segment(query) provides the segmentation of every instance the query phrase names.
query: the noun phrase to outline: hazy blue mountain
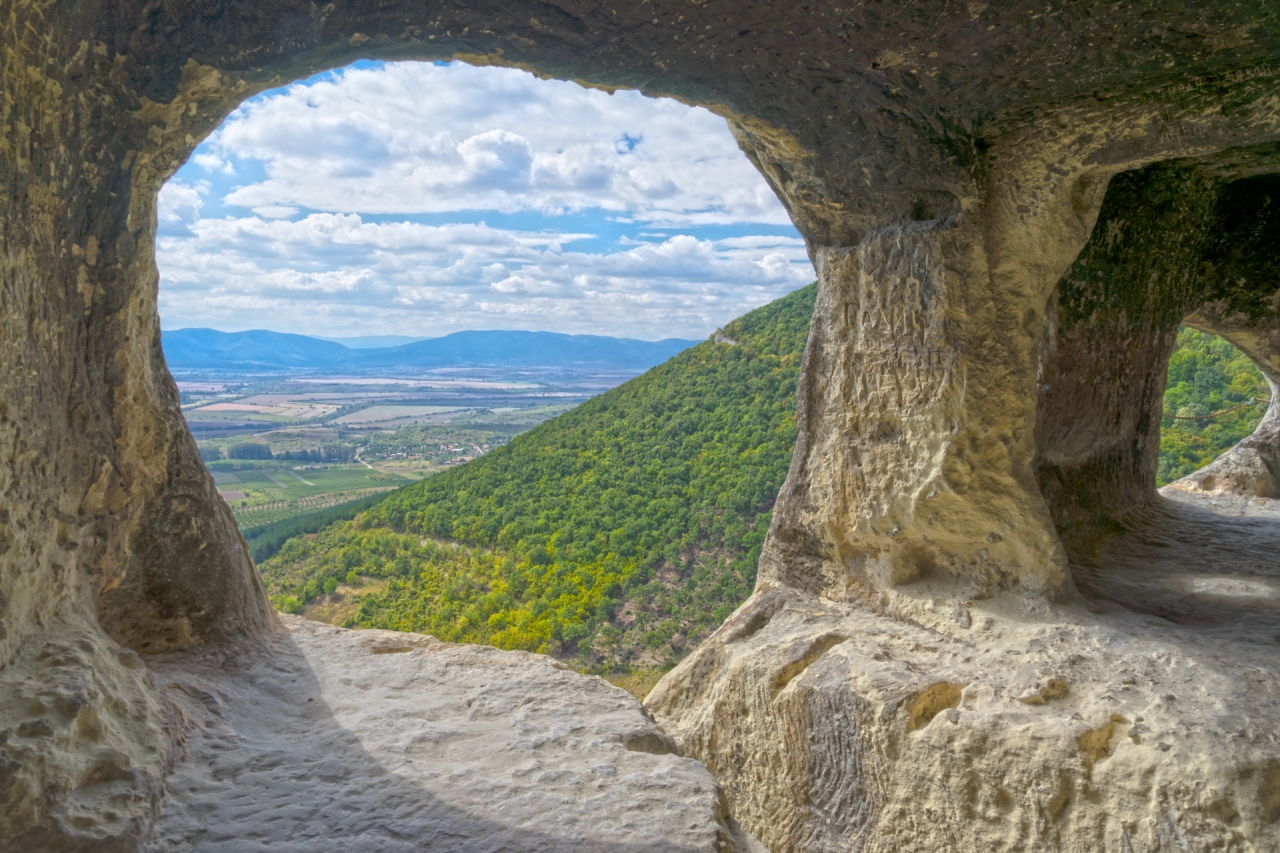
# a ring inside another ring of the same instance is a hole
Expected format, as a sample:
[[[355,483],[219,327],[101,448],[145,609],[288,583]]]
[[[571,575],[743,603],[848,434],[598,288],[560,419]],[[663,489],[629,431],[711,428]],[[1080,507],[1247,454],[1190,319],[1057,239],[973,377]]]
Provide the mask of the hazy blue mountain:
[[[655,342],[600,336],[518,331],[466,331],[391,347],[367,348],[350,347],[331,340],[260,330],[230,333],[207,329],[183,329],[163,332],[162,340],[168,365],[173,368],[231,369],[287,369],[356,370],[430,368],[454,366],[538,367],[610,367],[646,369],[662,362],[698,342],[678,339],[667,339]]]
[[[340,344],[306,336],[261,330],[228,333],[210,329],[181,329],[162,332],[163,347],[168,365],[172,368],[328,368],[346,365],[355,355],[354,351]]]
[[[423,340],[401,346],[360,352],[360,364],[365,367],[396,367],[403,366],[427,368],[460,365],[561,367],[601,365],[646,369],[662,362],[698,342],[671,338],[655,342],[599,336],[520,331],[462,331],[439,338]]]
[[[428,336],[380,335],[371,335],[369,336],[337,337],[315,336],[320,340],[335,342],[352,349],[365,349],[393,347],[427,339]]]

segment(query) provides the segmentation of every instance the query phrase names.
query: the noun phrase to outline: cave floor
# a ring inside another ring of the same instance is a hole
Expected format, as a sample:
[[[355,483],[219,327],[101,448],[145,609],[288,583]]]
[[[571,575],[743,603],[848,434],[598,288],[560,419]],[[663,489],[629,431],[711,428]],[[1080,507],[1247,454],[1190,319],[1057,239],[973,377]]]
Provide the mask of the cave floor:
[[[631,695],[598,678],[580,675],[544,656],[443,643],[422,635],[340,629],[295,617],[285,617],[271,649],[231,660],[188,654],[149,660],[158,688],[181,709],[187,723],[185,753],[168,782],[163,812],[142,850],[157,851],[444,851],[679,851],[752,850],[724,814],[718,787],[701,763],[669,754],[670,743]]]
[[[1160,502],[1131,521],[1131,533],[1107,540],[1091,565],[1072,567],[1079,590],[1092,600],[1115,602],[1130,610],[1159,617],[1177,625],[1191,628],[1206,638],[1275,646],[1280,640],[1280,500],[1206,494],[1165,487]]]

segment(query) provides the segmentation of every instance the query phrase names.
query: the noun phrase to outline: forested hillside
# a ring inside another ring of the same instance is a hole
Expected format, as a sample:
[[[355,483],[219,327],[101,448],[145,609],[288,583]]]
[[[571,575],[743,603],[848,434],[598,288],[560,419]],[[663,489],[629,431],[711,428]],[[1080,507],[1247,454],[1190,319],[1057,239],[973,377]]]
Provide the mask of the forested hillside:
[[[403,489],[353,520],[289,542],[261,570],[277,605],[290,610],[348,580],[366,584],[354,625],[428,632],[444,639],[555,653],[593,665],[625,661],[661,664],[677,658],[722,621],[751,592],[762,539],[795,442],[794,391],[816,290],[813,284],[727,325],[719,342],[707,341],[468,464]]]
[[[1255,429],[1266,410],[1265,404],[1252,401],[1270,400],[1270,391],[1260,371],[1245,355],[1222,338],[1184,327],[1178,333],[1177,346],[1170,360],[1164,404],[1158,483],[1162,485],[1189,474],[1209,463]]]

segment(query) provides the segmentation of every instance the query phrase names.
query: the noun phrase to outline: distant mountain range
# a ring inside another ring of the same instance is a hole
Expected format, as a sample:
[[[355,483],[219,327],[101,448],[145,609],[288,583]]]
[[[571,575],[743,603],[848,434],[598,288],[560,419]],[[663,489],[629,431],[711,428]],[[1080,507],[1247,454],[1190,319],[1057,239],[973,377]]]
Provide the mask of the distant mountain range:
[[[611,367],[645,369],[663,362],[698,341],[671,338],[653,342],[614,337],[519,331],[462,331],[438,338],[418,340],[396,346],[346,346],[333,340],[261,330],[228,333],[210,329],[179,329],[161,333],[167,364],[172,368],[203,369],[249,369],[386,370],[464,366],[522,367]]]
[[[427,336],[379,335],[370,336],[333,337],[319,336],[313,336],[320,340],[335,342],[353,349],[379,348],[392,347],[427,339]]]

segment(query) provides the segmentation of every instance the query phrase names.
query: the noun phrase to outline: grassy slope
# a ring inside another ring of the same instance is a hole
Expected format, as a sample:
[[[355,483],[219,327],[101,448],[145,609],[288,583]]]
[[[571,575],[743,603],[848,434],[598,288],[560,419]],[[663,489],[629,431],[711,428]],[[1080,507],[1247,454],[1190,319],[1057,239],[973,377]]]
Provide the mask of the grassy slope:
[[[794,390],[816,289],[812,285],[742,317],[724,330],[738,345],[705,343],[521,436],[477,461],[403,489],[351,522],[338,523],[312,539],[294,539],[263,567],[264,578],[278,602],[322,588],[325,579],[360,575],[392,579],[382,593],[366,596],[356,622],[360,625],[424,631],[448,639],[575,655],[586,663],[669,662],[715,627],[751,590],[761,541],[794,444]]]

